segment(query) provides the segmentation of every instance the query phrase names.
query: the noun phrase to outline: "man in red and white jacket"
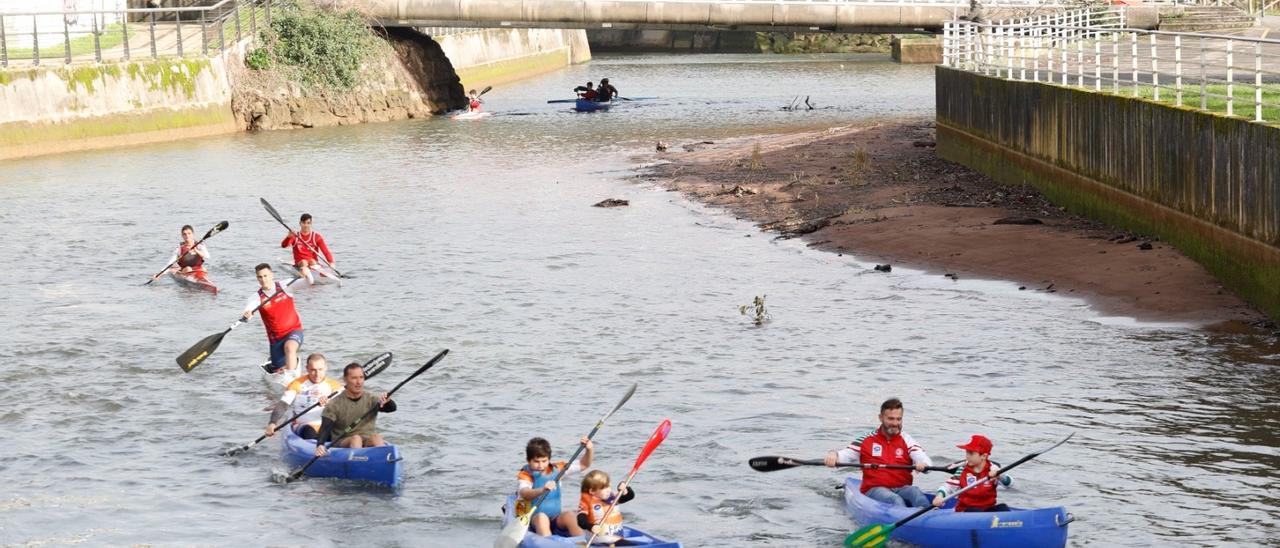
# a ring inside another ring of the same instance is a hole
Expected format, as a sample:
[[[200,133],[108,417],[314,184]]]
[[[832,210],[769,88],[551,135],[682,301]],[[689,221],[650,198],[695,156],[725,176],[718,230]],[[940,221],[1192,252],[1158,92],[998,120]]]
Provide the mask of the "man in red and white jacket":
[[[255,266],[255,274],[260,287],[256,294],[247,300],[243,316],[245,320],[249,319],[258,307],[269,340],[271,363],[267,372],[274,374],[283,369],[289,372],[286,383],[299,376],[297,355],[303,340],[303,327],[294,304],[294,298],[285,285],[274,280],[273,272],[268,264],[264,263]]]
[[[856,464],[912,465],[916,471],[924,472],[932,463],[924,449],[902,430],[903,416],[903,404],[898,398],[891,398],[882,403],[879,416],[880,427],[858,437],[844,449],[830,451],[823,460],[827,466]],[[864,469],[860,489],[863,494],[875,500],[899,506],[921,507],[930,506],[930,501],[923,491],[913,485],[913,471],[908,469]]]
[[[300,218],[300,231],[296,232],[291,229],[281,243],[282,248],[292,247],[293,263],[303,278],[307,279],[309,283],[315,284],[315,279],[311,271],[320,267],[317,252],[321,253],[331,268],[335,267],[336,263],[323,237],[317,232],[313,231],[313,217],[308,213],[303,213]]]

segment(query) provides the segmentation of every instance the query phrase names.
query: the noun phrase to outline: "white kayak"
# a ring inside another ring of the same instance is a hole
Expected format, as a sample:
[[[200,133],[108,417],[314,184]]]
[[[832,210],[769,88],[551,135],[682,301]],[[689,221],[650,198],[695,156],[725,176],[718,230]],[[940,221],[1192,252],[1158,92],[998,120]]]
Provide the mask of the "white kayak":
[[[308,268],[312,276],[306,279],[309,285],[332,283],[337,282],[338,278],[334,272],[320,265]],[[280,265],[288,272],[295,276],[301,277],[301,272],[296,266],[286,261],[281,261]]]
[[[302,367],[298,367],[293,369],[282,368],[273,373],[267,371],[270,364],[269,360],[259,366],[263,380],[271,393],[272,397],[277,397],[281,395],[289,384],[301,375]],[[301,359],[299,356],[299,363]]]
[[[450,116],[451,119],[456,120],[477,120],[486,118],[492,115],[492,113],[484,111],[466,111]]]

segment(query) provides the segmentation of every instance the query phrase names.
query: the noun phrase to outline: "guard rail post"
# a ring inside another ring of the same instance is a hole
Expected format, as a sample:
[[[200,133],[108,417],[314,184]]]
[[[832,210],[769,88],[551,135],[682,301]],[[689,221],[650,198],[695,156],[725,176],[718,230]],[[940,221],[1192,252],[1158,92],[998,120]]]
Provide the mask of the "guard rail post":
[[[65,13],[62,18],[63,22],[64,47],[65,63],[70,65],[71,61],[71,42],[69,32],[69,22]]]

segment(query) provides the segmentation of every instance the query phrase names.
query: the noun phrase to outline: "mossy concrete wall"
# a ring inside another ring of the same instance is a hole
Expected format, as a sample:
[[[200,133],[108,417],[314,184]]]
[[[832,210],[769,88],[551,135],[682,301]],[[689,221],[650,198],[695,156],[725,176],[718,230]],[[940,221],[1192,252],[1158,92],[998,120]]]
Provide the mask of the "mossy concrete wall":
[[[1029,82],[1009,81],[942,67],[936,69],[938,155],[969,166],[1007,184],[1034,184],[1056,203],[1076,212],[1142,233],[1157,235],[1198,261],[1230,288],[1275,318],[1280,318],[1280,180],[1280,128],[1194,110],[1168,106],[1139,99]]]
[[[234,132],[237,128],[230,107],[231,95],[222,59],[172,59],[96,65],[78,65],[0,70],[0,160],[19,157],[169,140],[183,137]]]
[[[534,29],[492,29],[444,36],[436,38],[465,89],[470,89],[506,83],[558,70],[566,66],[589,61],[592,55],[584,30]]]

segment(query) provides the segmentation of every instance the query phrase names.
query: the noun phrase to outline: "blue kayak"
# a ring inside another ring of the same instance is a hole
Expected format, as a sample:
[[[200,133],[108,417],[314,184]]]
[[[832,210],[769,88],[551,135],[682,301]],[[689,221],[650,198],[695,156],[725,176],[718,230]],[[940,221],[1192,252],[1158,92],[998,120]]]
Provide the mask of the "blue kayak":
[[[580,98],[576,100],[574,110],[581,112],[590,112],[608,110],[612,105],[612,101],[604,102],[599,102]]]
[[[1021,548],[1051,547],[1058,548],[1066,545],[1069,524],[1074,518],[1061,507],[1034,509],[1016,509],[1006,512],[965,513],[954,511],[955,499],[951,499],[943,508],[931,511],[901,526],[891,534],[891,539],[924,547]],[[844,486],[846,508],[860,528],[877,523],[891,524],[915,512],[918,508],[896,507],[873,500],[859,493],[860,479],[849,477]]]
[[[373,482],[392,487],[398,486],[401,481],[401,457],[397,447],[390,445],[363,449],[330,448],[328,455],[319,459],[306,471],[306,475],[312,477],[325,477]],[[291,428],[285,428],[285,435],[282,447],[282,458],[289,467],[295,470],[303,466],[313,458],[316,445],[314,441],[301,438]]]
[[[571,537],[554,535],[547,537],[540,536],[530,531],[519,544],[519,548],[551,548],[582,547],[588,539],[589,535]],[[614,540],[617,546],[644,546],[652,548],[682,548],[681,543],[663,540],[628,526],[622,526],[621,539]],[[512,510],[515,506],[515,495],[507,497],[502,523],[504,527],[515,518]],[[597,538],[593,545],[598,546],[609,546]]]

